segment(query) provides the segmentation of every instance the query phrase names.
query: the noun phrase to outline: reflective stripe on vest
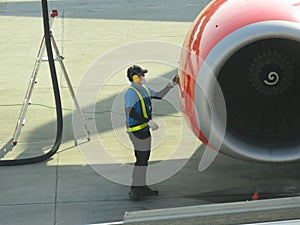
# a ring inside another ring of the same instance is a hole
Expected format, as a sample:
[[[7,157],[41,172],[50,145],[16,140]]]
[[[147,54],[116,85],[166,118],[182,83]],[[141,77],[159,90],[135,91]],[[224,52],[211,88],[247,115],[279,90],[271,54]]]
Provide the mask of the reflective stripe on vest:
[[[149,98],[151,98],[151,95],[149,90],[147,86],[143,85],[143,86],[145,89],[147,93]]]
[[[145,102],[142,96],[139,92],[135,87],[129,87],[132,89],[136,92],[139,98],[141,105],[142,111],[144,118],[149,118],[146,110]],[[128,130],[129,132],[133,132],[141,130],[147,127],[148,125],[148,123],[143,123],[143,124],[132,127],[129,127]],[[150,99],[151,95],[149,89],[145,86],[143,86],[145,89]]]
[[[148,123],[144,123],[142,124],[137,126],[131,127],[128,128],[129,133],[130,132],[133,132],[141,130],[147,127],[148,125]]]

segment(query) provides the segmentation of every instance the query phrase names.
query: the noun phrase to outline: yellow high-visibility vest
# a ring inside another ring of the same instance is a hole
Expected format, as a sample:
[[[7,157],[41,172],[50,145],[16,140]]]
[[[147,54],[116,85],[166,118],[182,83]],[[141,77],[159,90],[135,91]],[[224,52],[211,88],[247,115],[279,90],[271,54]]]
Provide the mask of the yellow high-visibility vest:
[[[148,119],[149,118],[147,112],[145,104],[145,102],[142,96],[139,92],[135,87],[131,86],[130,88],[134,90],[137,94],[139,98],[142,110],[143,116]],[[147,127],[148,125],[147,121],[146,123],[141,124],[133,127],[129,127],[128,130],[129,132],[133,132],[141,130]],[[149,89],[145,86],[143,84],[143,86],[145,89],[149,97],[150,99],[151,97],[151,95]]]

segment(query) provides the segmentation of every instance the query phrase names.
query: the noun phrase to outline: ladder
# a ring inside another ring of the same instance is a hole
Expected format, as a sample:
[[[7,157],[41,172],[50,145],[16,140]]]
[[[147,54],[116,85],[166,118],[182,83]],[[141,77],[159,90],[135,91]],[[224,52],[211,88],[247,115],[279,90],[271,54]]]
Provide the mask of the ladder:
[[[12,145],[17,145],[21,132],[22,127],[25,125],[25,118],[28,107],[31,103],[31,96],[35,85],[38,81],[38,72],[40,68],[41,62],[48,61],[48,57],[44,57],[45,47],[45,37],[43,37],[40,46],[34,67],[30,80],[23,104],[21,110],[17,123],[12,141]],[[72,98],[75,106],[78,112],[79,112],[79,116],[82,122],[87,140],[90,141],[90,133],[87,126],[86,122],[81,110],[77,99],[70,80],[65,66],[63,62],[64,57],[60,53],[53,35],[52,31],[50,29],[50,37],[52,45],[56,55],[54,58],[54,60],[59,62],[61,69],[65,79]],[[50,14],[49,25],[51,29],[55,17],[58,16],[58,10],[54,9],[55,10],[51,10]],[[75,139],[75,145],[77,145],[77,141]]]

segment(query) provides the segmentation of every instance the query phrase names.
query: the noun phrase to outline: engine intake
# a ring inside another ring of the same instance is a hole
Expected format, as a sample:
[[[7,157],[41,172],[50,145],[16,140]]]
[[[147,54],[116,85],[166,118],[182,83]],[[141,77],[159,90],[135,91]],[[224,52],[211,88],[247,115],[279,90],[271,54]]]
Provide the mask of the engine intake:
[[[300,50],[300,43],[293,40],[278,38],[257,41],[246,46],[240,49],[229,58],[222,68],[218,76],[218,81],[223,93],[226,105],[227,113],[227,131],[236,138],[251,145],[260,146],[261,148],[280,149],[285,152],[286,147],[296,146],[300,144],[300,65],[298,57]]]

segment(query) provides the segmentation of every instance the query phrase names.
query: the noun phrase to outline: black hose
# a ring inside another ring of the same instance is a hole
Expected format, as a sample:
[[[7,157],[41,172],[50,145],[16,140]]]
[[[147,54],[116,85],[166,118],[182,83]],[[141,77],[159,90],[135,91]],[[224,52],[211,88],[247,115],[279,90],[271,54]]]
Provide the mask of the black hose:
[[[44,31],[45,42],[46,46],[49,65],[50,70],[55,101],[56,108],[57,124],[57,128],[56,139],[54,144],[50,151],[43,155],[35,157],[22,159],[8,160],[0,160],[0,166],[11,166],[38,163],[46,160],[53,156],[56,153],[60,146],[62,138],[63,125],[63,121],[61,101],[59,87],[57,77],[53,55],[51,43],[51,38],[49,22],[47,0],[41,0],[42,6],[43,15]]]

